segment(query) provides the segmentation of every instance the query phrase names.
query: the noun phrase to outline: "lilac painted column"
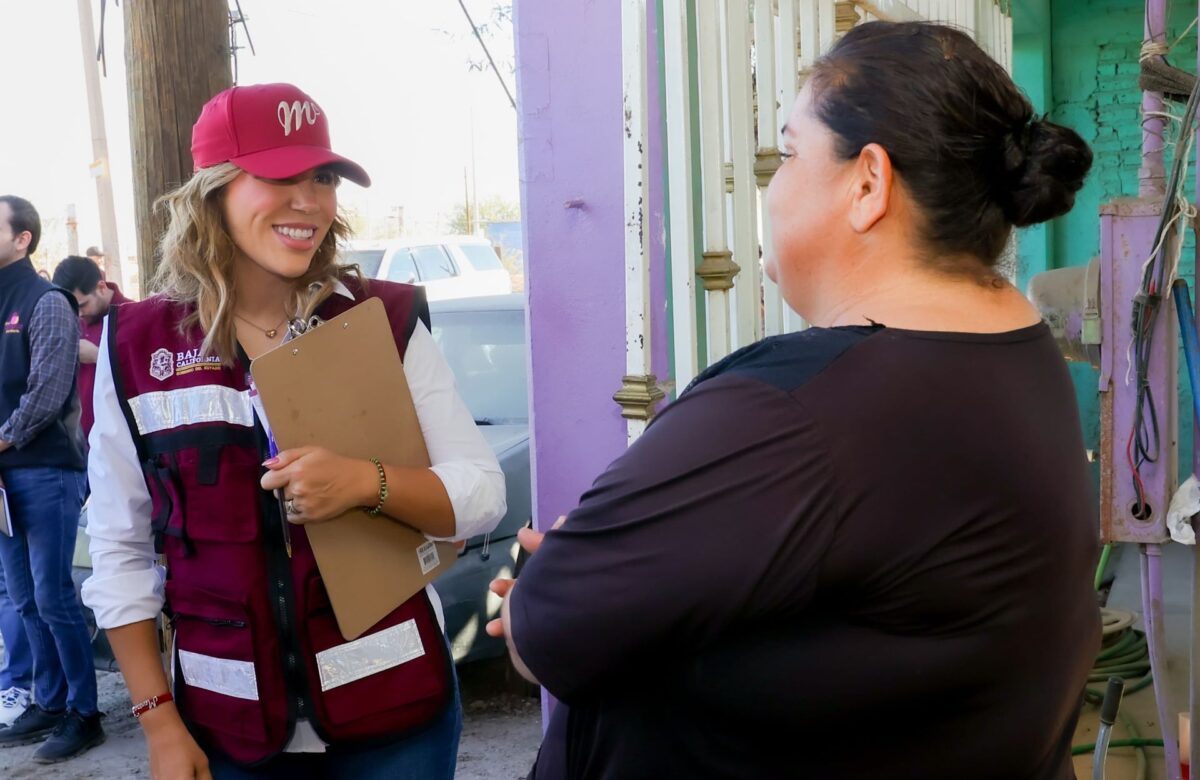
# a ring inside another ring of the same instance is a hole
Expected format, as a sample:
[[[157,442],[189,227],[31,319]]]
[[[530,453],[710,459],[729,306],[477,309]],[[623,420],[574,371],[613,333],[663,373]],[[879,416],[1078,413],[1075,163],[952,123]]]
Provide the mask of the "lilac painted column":
[[[583,490],[625,447],[625,423],[611,395],[619,388],[625,367],[624,337],[623,204],[620,3],[573,0],[517,0],[515,14],[522,207],[525,224],[525,254],[531,372],[532,465],[535,525],[543,529],[574,507]]]
[[[581,494],[626,446],[627,425],[613,397],[625,372],[625,285],[624,262],[621,35],[620,3],[571,0],[515,0],[514,17],[518,96],[518,124],[531,375],[532,477],[535,528],[544,530],[575,507]],[[649,63],[650,187],[649,229],[653,368],[661,380],[668,370],[661,132],[657,47],[651,46]],[[657,3],[651,2],[648,29],[657,31]],[[552,704],[544,697],[544,716]]]
[[[613,398],[625,371],[624,320],[621,57],[620,5],[576,0],[516,0],[515,9],[520,158],[531,359],[531,406],[535,526],[544,529],[575,506],[579,497],[612,460],[625,449],[625,423]],[[657,47],[649,49],[650,195],[649,222],[653,368],[661,381],[668,374],[661,118]],[[657,2],[649,8],[651,40],[657,35]]]

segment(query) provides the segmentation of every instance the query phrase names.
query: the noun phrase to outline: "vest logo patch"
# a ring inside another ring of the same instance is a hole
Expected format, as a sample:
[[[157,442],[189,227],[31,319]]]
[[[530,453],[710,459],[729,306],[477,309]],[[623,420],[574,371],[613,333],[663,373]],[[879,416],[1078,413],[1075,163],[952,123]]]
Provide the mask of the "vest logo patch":
[[[172,352],[164,348],[160,348],[153,353],[151,357],[149,372],[152,378],[163,381],[174,375],[175,371],[174,364],[174,356]]]
[[[21,325],[19,315],[18,313],[13,313],[4,325],[4,332],[9,334],[21,332]]]
[[[160,381],[164,381],[173,376],[180,376],[192,373],[196,371],[219,371],[222,367],[220,358],[216,356],[203,356],[199,348],[194,348],[178,352],[173,352],[165,348],[160,348],[152,354],[150,364],[150,376]]]

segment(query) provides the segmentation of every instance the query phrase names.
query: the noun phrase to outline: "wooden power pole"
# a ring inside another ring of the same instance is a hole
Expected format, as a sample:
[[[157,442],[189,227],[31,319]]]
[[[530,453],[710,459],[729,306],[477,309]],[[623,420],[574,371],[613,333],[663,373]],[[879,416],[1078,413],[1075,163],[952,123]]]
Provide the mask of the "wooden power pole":
[[[159,262],[156,243],[165,228],[164,214],[153,209],[156,200],[188,179],[193,171],[190,149],[191,128],[207,100],[232,84],[229,44],[228,0],[125,0],[124,9],[127,72],[137,234],[139,284],[143,295],[148,294]]]
[[[96,45],[90,0],[78,0],[78,9],[86,89],[93,150],[93,175],[96,181],[97,197],[101,229],[101,244],[105,257],[105,271],[107,279],[123,285],[121,261],[105,122],[98,67],[95,49]],[[71,234],[71,254],[78,255],[78,236],[76,231]],[[74,221],[74,208],[72,204],[70,220]]]

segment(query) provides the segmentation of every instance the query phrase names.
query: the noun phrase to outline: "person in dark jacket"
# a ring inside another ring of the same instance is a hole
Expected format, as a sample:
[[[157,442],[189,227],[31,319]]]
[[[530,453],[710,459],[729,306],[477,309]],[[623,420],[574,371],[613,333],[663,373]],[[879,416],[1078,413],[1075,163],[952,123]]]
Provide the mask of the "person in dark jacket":
[[[82,498],[85,462],[75,372],[78,355],[78,322],[75,300],[36,273],[29,256],[40,239],[40,220],[34,207],[21,197],[0,195],[0,450],[0,476],[11,512],[12,536],[0,534],[0,559],[8,594],[22,618],[33,659],[33,703],[0,734],[0,748],[47,740],[35,754],[35,761],[50,763],[70,758],[103,741],[90,636],[70,576]]]

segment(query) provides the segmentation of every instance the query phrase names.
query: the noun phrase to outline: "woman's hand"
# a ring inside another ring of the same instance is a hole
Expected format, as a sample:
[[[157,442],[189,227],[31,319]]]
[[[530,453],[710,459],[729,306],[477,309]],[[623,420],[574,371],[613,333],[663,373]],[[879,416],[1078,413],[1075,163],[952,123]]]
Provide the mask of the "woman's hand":
[[[147,742],[152,780],[211,780],[207,757],[186,728],[173,704],[167,703],[144,714],[141,719]]]
[[[518,533],[518,540],[521,546],[529,555],[533,555],[540,547],[545,537],[545,533],[538,532],[530,528],[521,528]],[[515,584],[516,580],[512,578],[496,578],[490,584],[488,589],[505,600]],[[506,636],[505,626],[502,618],[496,618],[487,623],[485,630],[488,635],[497,638]],[[566,516],[560,516],[553,525],[551,530],[561,527],[566,520]]]
[[[323,522],[338,516],[352,508],[376,504],[378,497],[378,471],[372,462],[342,457],[322,447],[301,447],[284,451],[262,464],[270,470],[262,477],[261,484],[265,490],[282,490],[287,519],[293,523]]]

